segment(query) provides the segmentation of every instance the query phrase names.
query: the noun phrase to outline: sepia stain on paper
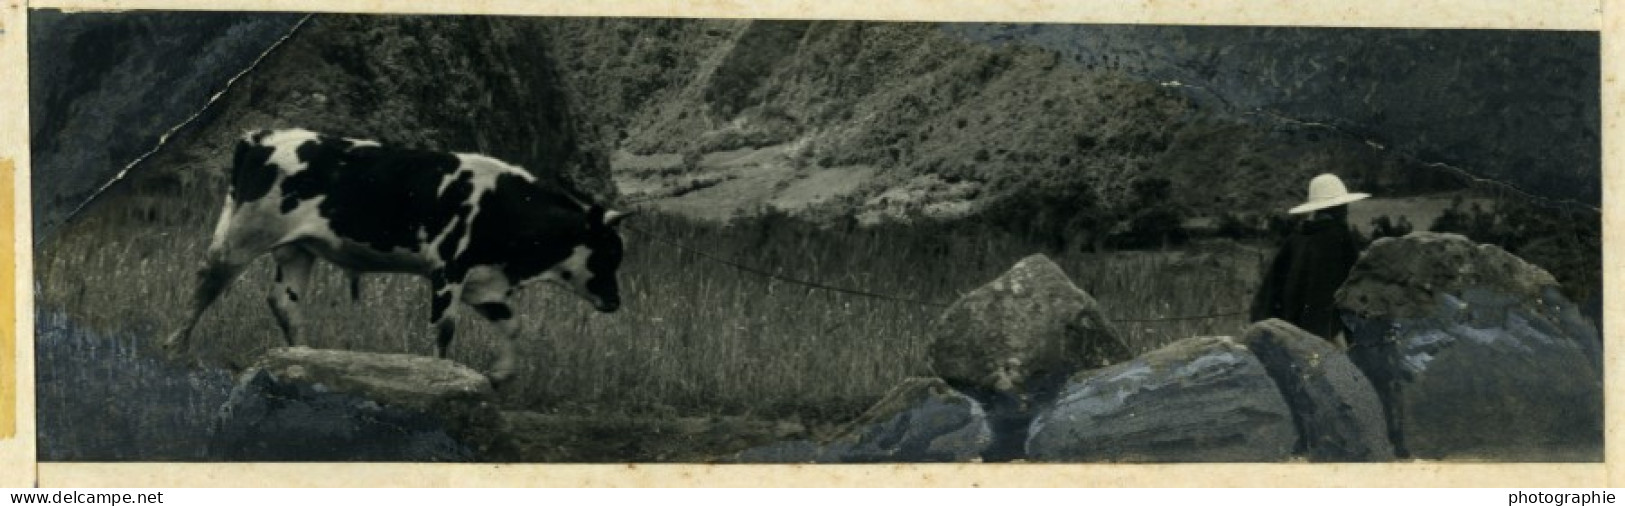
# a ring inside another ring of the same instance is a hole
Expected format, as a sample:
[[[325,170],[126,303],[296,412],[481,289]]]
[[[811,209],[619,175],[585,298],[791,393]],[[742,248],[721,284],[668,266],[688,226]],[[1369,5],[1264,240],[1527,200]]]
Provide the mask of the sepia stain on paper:
[[[0,441],[15,437],[17,404],[16,399],[18,375],[18,363],[16,359],[16,321],[14,292],[6,291],[4,296],[0,296]],[[15,286],[15,275],[14,248],[0,248],[0,286]],[[14,181],[14,163],[11,158],[0,159],[0,195],[11,195]],[[0,206],[0,237],[14,237],[12,199],[4,199],[5,204]]]

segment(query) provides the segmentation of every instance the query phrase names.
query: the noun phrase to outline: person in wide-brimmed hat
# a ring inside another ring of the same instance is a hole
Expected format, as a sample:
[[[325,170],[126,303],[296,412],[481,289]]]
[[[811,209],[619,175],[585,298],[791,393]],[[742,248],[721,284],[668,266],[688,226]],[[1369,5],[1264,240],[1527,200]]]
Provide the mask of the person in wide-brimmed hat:
[[[1370,197],[1367,193],[1351,193],[1336,175],[1321,174],[1310,181],[1307,201],[1287,211],[1295,215],[1308,215],[1283,243],[1253,300],[1251,315],[1253,321],[1278,318],[1346,347],[1342,334],[1343,326],[1334,307],[1333,295],[1342,284],[1359,256],[1360,246],[1348,223],[1348,204]]]

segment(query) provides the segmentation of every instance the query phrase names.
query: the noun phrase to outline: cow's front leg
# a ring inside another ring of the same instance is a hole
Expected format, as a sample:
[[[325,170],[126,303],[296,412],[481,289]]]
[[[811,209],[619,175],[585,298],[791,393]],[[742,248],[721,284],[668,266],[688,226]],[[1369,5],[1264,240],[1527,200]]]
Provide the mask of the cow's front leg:
[[[477,312],[496,326],[503,338],[499,341],[499,355],[487,377],[495,384],[500,384],[505,382],[513,376],[516,363],[516,343],[519,338],[522,325],[520,317],[513,312],[508,304],[503,302],[491,302],[479,304],[474,306]]]
[[[431,323],[436,331],[436,356],[443,359],[448,357],[449,347],[455,335],[455,322],[450,313],[460,294],[460,279],[454,281],[447,276],[444,269],[438,269],[430,275],[432,295],[431,308]]]
[[[498,344],[498,357],[487,376],[494,385],[500,385],[514,376],[516,361],[516,344],[523,324],[509,302],[512,285],[500,270],[487,267],[478,267],[470,270],[464,285],[463,300],[485,319],[495,325],[502,336]]]

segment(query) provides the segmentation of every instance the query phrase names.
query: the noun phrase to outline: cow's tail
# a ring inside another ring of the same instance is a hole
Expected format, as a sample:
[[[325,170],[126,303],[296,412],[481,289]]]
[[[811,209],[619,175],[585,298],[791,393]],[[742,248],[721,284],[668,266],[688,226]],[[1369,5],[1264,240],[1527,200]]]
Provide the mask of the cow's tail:
[[[233,197],[231,192],[227,192],[220,216],[217,221],[212,235],[209,250],[213,252],[223,251],[237,205]]]

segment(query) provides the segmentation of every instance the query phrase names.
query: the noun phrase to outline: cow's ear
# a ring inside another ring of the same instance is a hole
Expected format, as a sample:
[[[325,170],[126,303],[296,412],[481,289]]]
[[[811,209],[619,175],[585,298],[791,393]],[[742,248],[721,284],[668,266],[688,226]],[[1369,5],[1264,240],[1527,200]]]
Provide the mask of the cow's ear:
[[[607,226],[614,227],[625,218],[636,214],[636,211],[629,211],[625,212],[610,210],[604,214],[603,223]]]

